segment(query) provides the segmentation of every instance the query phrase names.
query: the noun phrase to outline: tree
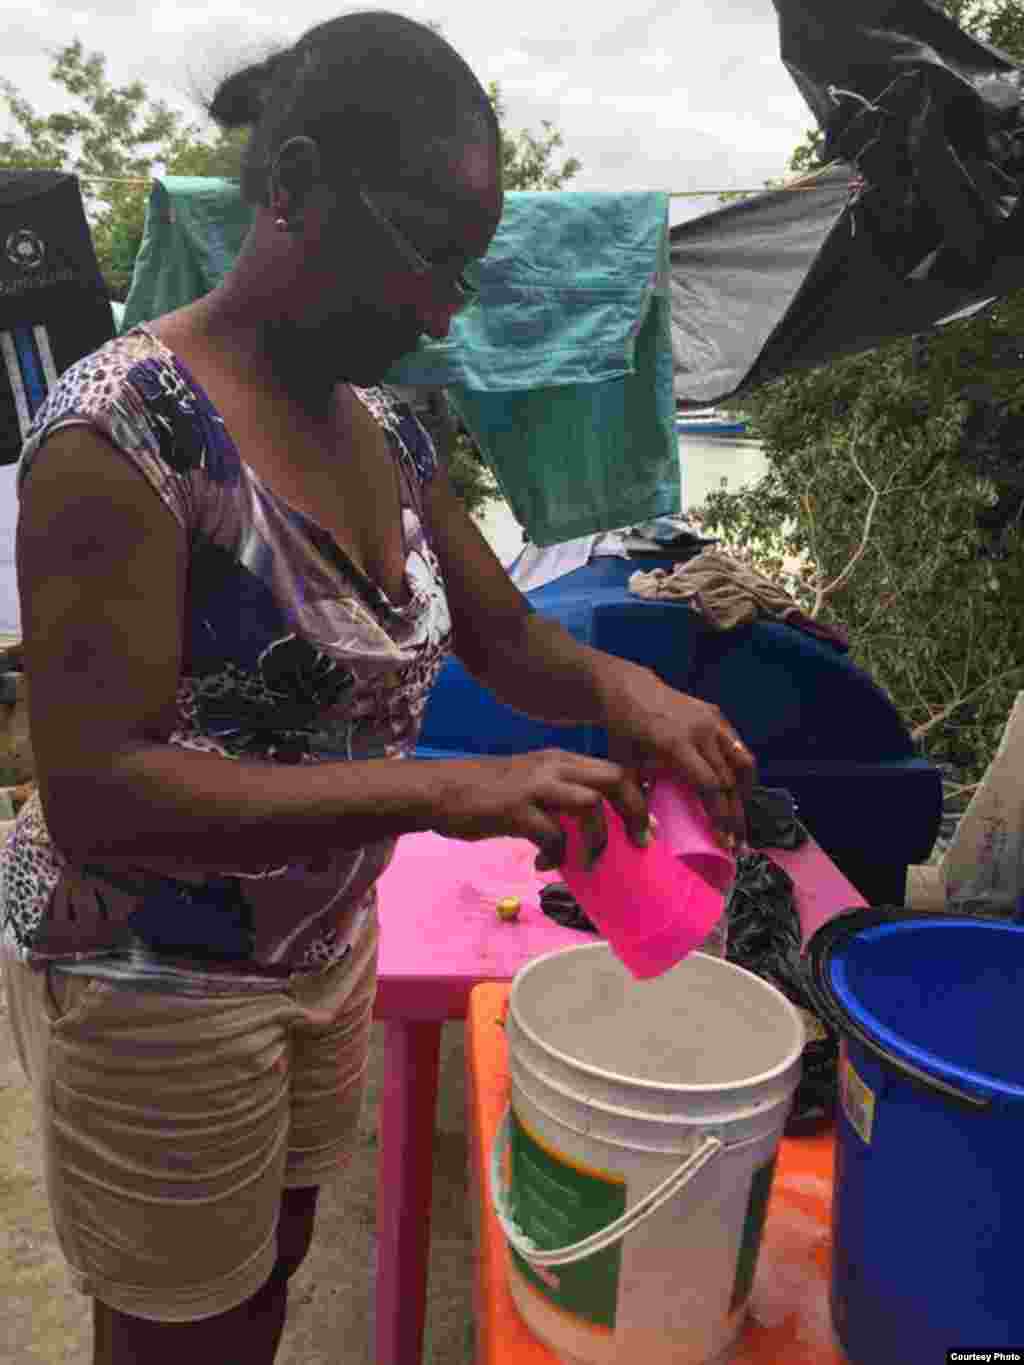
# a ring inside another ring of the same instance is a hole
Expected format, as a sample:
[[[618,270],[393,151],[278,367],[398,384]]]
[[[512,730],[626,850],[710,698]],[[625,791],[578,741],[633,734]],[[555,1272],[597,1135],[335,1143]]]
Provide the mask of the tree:
[[[744,400],[768,460],[768,474],[756,485],[736,493],[714,492],[698,515],[703,525],[786,584],[809,613],[845,626],[855,658],[888,691],[925,754],[954,768],[956,787],[969,790],[990,761],[1014,698],[1024,681],[1024,465],[1024,292],[1002,300],[983,316],[774,382]],[[951,16],[1012,55],[1024,58],[1024,0],[945,0]],[[822,140],[815,129],[795,151],[790,168],[811,169]]]
[[[94,225],[92,231],[99,261],[113,298],[124,300],[130,287],[135,261],[142,243],[147,195],[145,186],[125,185],[107,197],[108,211],[103,221]],[[218,133],[213,143],[203,140],[194,125],[180,125],[154,159],[164,174],[183,176],[217,176],[230,179],[237,175],[244,143],[244,129]]]
[[[0,142],[0,166],[11,168],[62,169],[82,177],[82,189],[99,264],[113,298],[124,299],[143,230],[147,183],[157,169],[168,174],[233,174],[238,162],[238,137],[218,133],[209,141],[200,128],[163,102],[152,100],[140,81],[117,87],[108,80],[105,57],[99,53],[86,54],[81,40],[75,39],[55,53],[50,78],[71,98],[72,110],[42,117],[9,81],[0,80],[0,106],[5,106],[12,129]]]
[[[823,157],[824,147],[824,133],[816,127],[806,132],[803,140],[794,151],[788,163],[788,169],[793,172],[806,173],[819,169],[824,163]]]
[[[553,164],[554,155],[563,147],[563,137],[549,120],[542,120],[542,132],[539,138],[528,130],[521,130],[515,134],[509,134],[505,129],[506,111],[497,82],[490,82],[488,93],[502,129],[502,164],[504,188],[509,191],[538,190],[561,190],[582,168],[582,163],[574,157],[567,158],[561,165]]]
[[[100,53],[87,54],[77,38],[55,53],[50,77],[72,100],[71,112],[41,116],[10,82],[0,79],[0,107],[6,107],[13,130],[0,140],[0,166],[12,168],[62,169],[80,176],[98,262],[113,299],[125,299],[143,234],[147,183],[154,174],[234,177],[238,172],[246,131],[206,134],[202,128],[162,102],[151,100],[142,81],[116,87],[108,80],[106,58]],[[582,168],[577,158],[556,159],[564,140],[550,121],[543,121],[539,136],[527,130],[502,134],[503,181],[507,190],[554,190],[563,188]],[[459,430],[450,457],[450,472],[454,486],[472,513],[501,495],[465,428]],[[492,82],[488,91],[500,123],[504,124],[505,111],[499,86]]]

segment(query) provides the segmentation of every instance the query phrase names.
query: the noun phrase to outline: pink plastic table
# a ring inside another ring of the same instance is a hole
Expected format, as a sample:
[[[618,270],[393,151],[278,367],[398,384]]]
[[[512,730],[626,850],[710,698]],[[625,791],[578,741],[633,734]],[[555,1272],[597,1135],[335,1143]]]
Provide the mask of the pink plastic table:
[[[376,1341],[376,1365],[418,1365],[421,1355],[427,1284],[434,1134],[441,1027],[445,1020],[466,1018],[471,990],[483,982],[509,982],[523,964],[542,954],[588,941],[589,936],[557,926],[539,910],[539,888],[561,874],[534,872],[535,847],[525,840],[501,839],[469,843],[424,833],[402,837],[392,863],[379,882],[381,947],[376,1017],[387,1023],[385,1072],[380,1111]],[[806,938],[824,920],[862,899],[815,844],[777,857],[797,883],[797,902]],[[498,900],[514,894],[523,900],[519,921],[502,923],[494,910]]]
[[[392,863],[379,882],[381,945],[376,1016],[387,1024],[384,1083],[381,1097],[377,1237],[376,1365],[417,1365],[421,1358],[429,1247],[433,1150],[441,1028],[444,1020],[465,1019],[471,990],[483,981],[509,982],[524,963],[542,954],[586,941],[589,936],[556,925],[542,914],[537,893],[545,882],[558,879],[558,873],[537,874],[532,866],[538,850],[526,840],[500,839],[469,843],[426,833],[403,836]],[[496,901],[512,894],[522,899],[519,921],[505,924],[496,917]]]

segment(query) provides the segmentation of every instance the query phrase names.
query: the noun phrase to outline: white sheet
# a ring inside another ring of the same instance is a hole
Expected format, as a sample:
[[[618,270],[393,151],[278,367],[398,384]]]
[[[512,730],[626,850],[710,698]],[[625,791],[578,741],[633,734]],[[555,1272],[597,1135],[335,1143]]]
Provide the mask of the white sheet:
[[[585,566],[593,558],[609,556],[628,558],[622,536],[615,532],[580,537],[542,549],[529,542],[507,568],[511,578],[521,592],[526,593],[537,589]]]

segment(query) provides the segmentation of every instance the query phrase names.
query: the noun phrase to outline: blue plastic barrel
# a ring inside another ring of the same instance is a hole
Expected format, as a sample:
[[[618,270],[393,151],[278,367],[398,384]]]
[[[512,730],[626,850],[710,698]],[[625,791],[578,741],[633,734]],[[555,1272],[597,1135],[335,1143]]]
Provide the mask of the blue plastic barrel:
[[[1024,1349],[1024,949],[1024,925],[1008,921],[878,910],[853,912],[826,924],[808,947],[819,1005],[842,1035],[833,1222],[832,1315],[837,1336],[852,1365],[942,1365],[955,1350],[1011,1351]]]

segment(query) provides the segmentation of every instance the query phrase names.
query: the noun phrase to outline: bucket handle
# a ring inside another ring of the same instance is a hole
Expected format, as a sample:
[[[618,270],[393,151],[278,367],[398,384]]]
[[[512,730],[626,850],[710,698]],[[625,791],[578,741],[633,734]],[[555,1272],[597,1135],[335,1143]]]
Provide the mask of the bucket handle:
[[[700,1170],[715,1158],[724,1147],[721,1140],[712,1136],[705,1137],[698,1146],[669,1177],[612,1223],[570,1246],[540,1251],[522,1233],[514,1222],[509,1198],[502,1176],[501,1163],[510,1141],[512,1109],[508,1105],[495,1138],[490,1163],[490,1180],[493,1209],[509,1243],[530,1265],[542,1267],[572,1264],[614,1245],[679,1193]]]

